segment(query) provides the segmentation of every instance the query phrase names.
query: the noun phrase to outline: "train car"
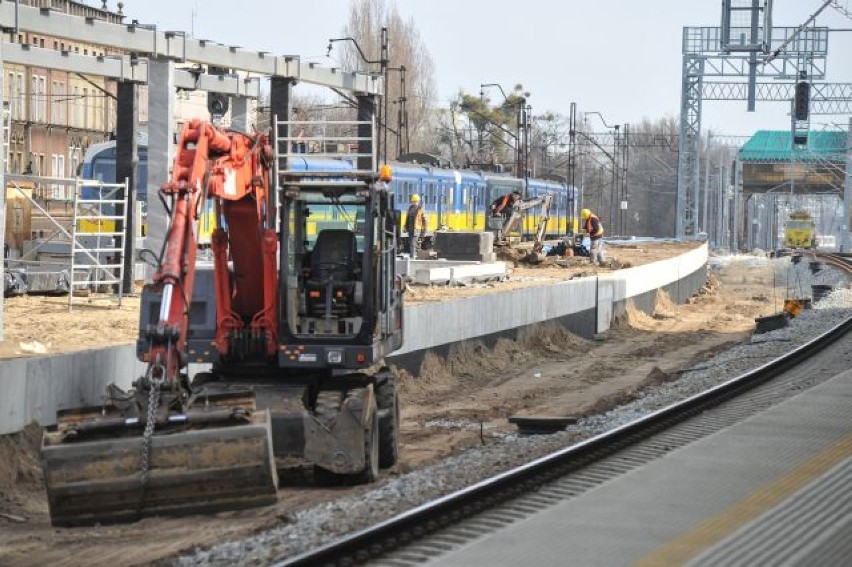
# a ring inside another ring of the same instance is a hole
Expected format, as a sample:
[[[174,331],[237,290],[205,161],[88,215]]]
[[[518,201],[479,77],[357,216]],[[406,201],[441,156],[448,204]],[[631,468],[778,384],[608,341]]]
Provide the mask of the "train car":
[[[577,229],[576,191],[557,181],[535,179],[523,180],[506,174],[442,168],[416,163],[393,162],[391,188],[394,194],[396,207],[403,218],[412,194],[419,194],[428,220],[427,240],[438,230],[484,230],[491,203],[501,196],[516,190],[529,199],[549,191],[554,195],[547,231],[548,236],[557,237]],[[116,151],[115,141],[92,145],[85,155],[80,174],[81,178],[99,180],[105,183],[115,183]],[[142,232],[144,236],[147,196],[147,139],[141,139],[138,146],[139,158],[137,173],[137,198],[142,210]],[[322,168],[325,172],[338,167],[341,171],[351,170],[353,166],[349,161],[306,155],[302,158],[292,158],[291,169]],[[305,238],[313,238],[317,231],[337,223],[350,224],[356,220],[343,218],[345,213],[333,210],[314,210]],[[216,221],[213,202],[208,200],[199,226],[199,243],[208,246]],[[532,234],[537,226],[540,212],[534,210],[526,215],[522,231],[526,235]],[[114,221],[100,221],[87,227],[86,232],[110,232],[114,230]],[[97,188],[87,188],[83,190],[85,198],[92,198]]]
[[[391,163],[392,175],[391,188],[394,194],[397,209],[403,213],[407,210],[412,195],[419,195],[428,222],[427,234],[431,235],[435,231],[442,228],[460,229],[462,221],[459,217],[458,189],[461,179],[456,171],[419,164]]]
[[[570,232],[576,233],[578,228],[577,216],[575,207],[576,201],[576,194],[575,189],[557,181],[538,179],[529,179],[527,185],[527,198],[534,198],[549,193],[553,194],[553,199],[549,213],[550,217],[547,223],[546,235],[551,237],[564,235]],[[525,217],[524,226],[524,233],[527,234],[537,229],[541,211],[533,210]]]
[[[105,183],[116,183],[116,144],[114,140],[93,145],[89,147],[80,166],[79,176],[85,180],[95,180]],[[136,197],[141,213],[138,236],[145,236],[147,232],[148,158],[147,136],[141,133],[137,144],[138,160],[136,172]],[[216,226],[216,219],[213,201],[208,201],[204,203],[205,210],[199,221],[199,243],[205,246],[209,245],[212,233]],[[86,233],[115,232],[115,221],[108,220],[81,222],[81,230]],[[101,190],[96,186],[84,186],[81,193],[83,199],[95,199],[101,197]],[[112,214],[112,207],[103,205],[104,214]]]
[[[301,236],[312,246],[321,230],[341,228],[351,230],[355,233],[359,252],[363,252],[363,245],[364,241],[363,230],[365,223],[363,216],[363,207],[357,207],[350,203],[341,202],[336,204],[320,203],[310,204],[304,229],[306,233]],[[289,156],[288,161],[288,168],[297,171],[347,172],[355,169],[350,161],[319,157],[312,157],[308,154],[303,157]],[[291,230],[289,234],[294,235],[296,230]]]
[[[116,141],[109,141],[91,145],[86,152],[82,163],[79,167],[78,176],[84,180],[95,180],[109,184],[117,183],[116,178]],[[147,203],[147,136],[140,135],[138,150],[138,162],[136,172],[137,200],[140,204],[142,215],[141,236],[145,234],[146,224],[144,220],[146,215]],[[115,220],[85,220],[80,222],[80,230],[85,233],[115,232]],[[83,199],[91,199],[106,198],[99,186],[83,186],[81,193]],[[112,215],[115,208],[110,205],[104,205],[102,213],[106,215]]]
[[[810,249],[815,247],[816,243],[816,232],[815,223],[812,215],[806,211],[800,210],[791,212],[784,228],[784,243],[786,248]]]

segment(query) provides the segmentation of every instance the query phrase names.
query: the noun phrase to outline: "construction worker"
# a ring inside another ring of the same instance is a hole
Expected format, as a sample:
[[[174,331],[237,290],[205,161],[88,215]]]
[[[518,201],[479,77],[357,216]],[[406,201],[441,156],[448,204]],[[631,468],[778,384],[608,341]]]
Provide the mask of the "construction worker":
[[[603,247],[603,237],[604,231],[602,223],[599,218],[588,209],[584,208],[581,212],[581,219],[584,223],[584,227],[590,238],[590,251],[589,249],[590,262],[602,266],[606,266]]]
[[[417,258],[418,252],[420,248],[421,241],[425,236],[427,225],[427,220],[418,194],[412,194],[410,198],[410,205],[407,211],[405,223],[405,227],[408,237],[409,251],[411,258]]]
[[[511,193],[501,196],[494,200],[491,206],[492,216],[506,215],[510,213],[512,207],[520,201],[521,197],[520,193],[516,191],[512,191]]]

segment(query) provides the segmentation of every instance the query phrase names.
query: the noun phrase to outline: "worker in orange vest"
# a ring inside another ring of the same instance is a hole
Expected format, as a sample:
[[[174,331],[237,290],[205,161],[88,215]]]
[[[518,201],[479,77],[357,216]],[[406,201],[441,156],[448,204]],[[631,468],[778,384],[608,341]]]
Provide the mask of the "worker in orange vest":
[[[420,203],[420,198],[418,194],[412,194],[410,198],[410,205],[407,211],[405,226],[408,238],[409,251],[411,258],[416,259],[420,248],[421,241],[425,236],[427,225],[427,221],[423,207]]]
[[[588,209],[584,208],[581,212],[581,219],[584,223],[584,227],[590,238],[590,246],[589,250],[590,262],[602,266],[606,265],[603,246],[603,237],[604,231],[602,223],[599,218]]]
[[[492,202],[491,207],[492,216],[506,215],[511,214],[511,210],[514,205],[520,201],[521,197],[520,193],[515,190],[510,193],[499,197]]]

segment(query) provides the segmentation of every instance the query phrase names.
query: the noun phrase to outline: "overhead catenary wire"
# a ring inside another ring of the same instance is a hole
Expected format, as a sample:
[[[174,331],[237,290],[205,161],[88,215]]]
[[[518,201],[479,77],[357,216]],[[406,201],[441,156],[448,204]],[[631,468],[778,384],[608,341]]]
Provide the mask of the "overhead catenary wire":
[[[835,0],[824,0],[823,5],[802,24],[775,50],[763,60],[763,65],[767,64],[779,56],[793,40],[825,10]]]

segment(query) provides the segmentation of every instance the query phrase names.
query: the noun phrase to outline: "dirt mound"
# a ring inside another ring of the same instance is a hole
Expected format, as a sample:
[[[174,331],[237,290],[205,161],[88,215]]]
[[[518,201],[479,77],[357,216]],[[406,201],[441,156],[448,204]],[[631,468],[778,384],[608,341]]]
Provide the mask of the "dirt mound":
[[[645,330],[653,328],[655,324],[654,318],[640,309],[636,307],[632,299],[628,299],[626,303],[625,314],[617,319],[611,327],[616,330],[631,329],[636,329]]]
[[[401,385],[403,399],[414,400],[444,392],[472,389],[495,384],[496,377],[509,368],[534,364],[543,360],[564,360],[575,354],[587,352],[590,347],[589,342],[556,324],[542,324],[522,332],[516,341],[500,337],[491,349],[480,341],[469,341],[453,346],[446,358],[430,353],[426,355],[418,373],[414,376],[403,370],[397,370]]]
[[[654,317],[658,319],[667,319],[675,317],[678,309],[676,304],[671,299],[667,292],[662,289],[658,289],[655,295],[654,310]]]
[[[43,479],[39,457],[42,429],[38,424],[32,423],[18,433],[0,436],[0,526],[5,520],[18,519],[29,519],[36,515],[47,514],[47,506],[43,486]]]

